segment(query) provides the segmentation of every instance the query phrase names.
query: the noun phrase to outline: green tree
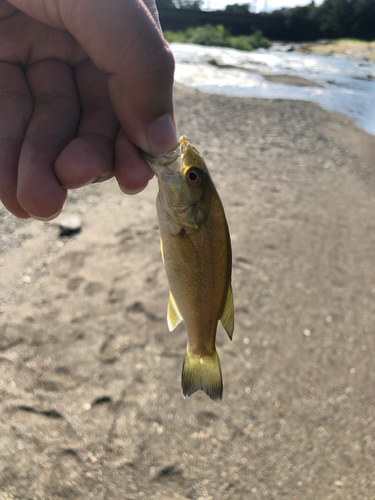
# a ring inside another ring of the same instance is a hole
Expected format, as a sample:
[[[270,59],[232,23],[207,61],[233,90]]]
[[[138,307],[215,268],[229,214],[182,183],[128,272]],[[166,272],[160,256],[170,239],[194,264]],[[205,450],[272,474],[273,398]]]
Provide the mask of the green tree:
[[[201,10],[202,4],[203,4],[203,0],[174,0],[174,2],[177,8],[184,9],[197,10]]]
[[[229,13],[244,14],[248,14],[250,10],[250,3],[246,3],[242,4],[234,3],[236,4],[227,5],[225,9],[225,12]]]
[[[167,8],[174,9],[176,8],[174,3],[173,0],[156,0],[156,4],[158,9],[165,9]]]
[[[368,40],[375,40],[375,0],[357,0],[355,3],[355,18],[352,29],[354,37],[363,39]]]
[[[316,40],[319,36],[319,28],[316,16],[317,16],[317,9],[314,2],[312,2],[306,6],[298,6],[289,10],[286,15],[285,24],[288,34],[289,39],[298,41],[307,40]]]
[[[355,11],[354,2],[351,0],[325,0],[323,4],[318,8],[317,17],[318,22],[321,33],[324,37],[332,38],[350,37],[354,35],[352,30],[355,18]]]

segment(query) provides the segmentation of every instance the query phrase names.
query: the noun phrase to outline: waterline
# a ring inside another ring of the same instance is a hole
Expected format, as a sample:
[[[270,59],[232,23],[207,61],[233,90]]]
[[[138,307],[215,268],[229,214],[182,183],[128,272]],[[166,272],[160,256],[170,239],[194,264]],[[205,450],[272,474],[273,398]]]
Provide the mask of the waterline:
[[[310,54],[304,54],[261,49],[254,52],[244,52],[226,48],[208,47],[186,44],[170,44],[176,60],[175,80],[183,84],[205,92],[244,97],[251,97],[308,100],[316,102],[328,110],[342,113],[354,118],[358,126],[375,135],[375,67],[374,63]],[[266,80],[263,75],[289,75],[306,79],[321,85],[321,87],[314,87],[291,85]]]

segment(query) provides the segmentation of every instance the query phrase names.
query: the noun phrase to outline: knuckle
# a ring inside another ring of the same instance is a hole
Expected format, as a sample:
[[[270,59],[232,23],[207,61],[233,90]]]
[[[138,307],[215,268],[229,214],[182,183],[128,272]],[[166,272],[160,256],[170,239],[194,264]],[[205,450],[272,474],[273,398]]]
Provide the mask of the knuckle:
[[[169,81],[173,76],[175,67],[175,63],[173,55],[168,46],[164,46],[147,54],[140,62],[144,73],[148,77],[152,77],[160,79],[163,81]]]
[[[35,97],[35,104],[38,105],[55,106],[56,104],[69,105],[76,105],[76,100],[74,97],[62,92],[47,92],[40,94]]]
[[[16,90],[4,88],[0,88],[0,100],[15,100],[23,104],[26,102],[31,102],[30,95],[24,92],[21,92]]]
[[[14,118],[18,118],[22,121],[28,120],[30,115],[32,111],[32,100],[29,94],[17,91],[17,90],[4,89],[0,88],[0,113],[3,120],[10,120]]]

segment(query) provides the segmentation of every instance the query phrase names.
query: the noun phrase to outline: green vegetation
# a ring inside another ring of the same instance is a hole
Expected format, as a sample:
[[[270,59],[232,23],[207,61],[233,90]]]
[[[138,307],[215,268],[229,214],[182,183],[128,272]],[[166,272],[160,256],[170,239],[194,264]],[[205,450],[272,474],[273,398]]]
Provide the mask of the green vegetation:
[[[262,36],[262,32],[258,31],[252,35],[248,36],[231,36],[228,30],[225,29],[223,25],[214,26],[209,24],[204,26],[194,28],[190,28],[185,31],[180,31],[176,32],[168,31],[164,32],[164,36],[168,42],[189,43],[210,46],[229,47],[239,50],[252,51],[258,48],[269,48],[270,44],[268,40]]]
[[[156,2],[158,9],[177,9],[200,10],[203,4],[203,0],[156,0]]]
[[[250,3],[239,4],[235,3],[236,4],[231,4],[227,5],[224,11],[228,13],[243,14],[248,14],[250,11]]]
[[[220,11],[220,23],[232,33],[247,35],[246,31],[250,25],[262,31],[270,40],[301,41],[312,41],[322,39],[328,39],[332,40],[346,38],[370,41],[375,39],[375,0],[324,0],[319,6],[312,0],[310,4],[291,8],[284,8],[268,13],[255,14],[250,12],[250,3],[228,5],[224,11]],[[216,24],[210,19],[215,19],[216,13],[212,12],[199,12],[203,5],[202,0],[156,0],[157,5],[164,11],[174,12],[176,23],[174,28],[173,21],[173,16],[166,17],[168,25],[173,29],[184,29],[205,19],[207,23]],[[227,33],[225,37],[222,33],[214,37],[224,43],[223,39],[232,46],[228,39],[232,37]],[[253,44],[247,40],[243,39],[237,43],[246,49],[247,43]],[[189,16],[179,16],[189,10]],[[205,14],[201,17],[194,17],[194,13],[199,14]],[[206,38],[205,34],[199,33],[199,37]],[[188,37],[193,38],[193,34],[189,33]],[[163,26],[163,15],[161,19]],[[248,22],[243,22],[247,18]]]
[[[266,33],[273,39],[280,39],[298,41],[324,39],[348,39],[373,40],[375,33],[375,0],[325,0],[321,5],[316,6],[313,0],[309,5],[285,10],[278,10],[266,15],[268,18],[273,20],[274,24],[272,29],[276,34]]]

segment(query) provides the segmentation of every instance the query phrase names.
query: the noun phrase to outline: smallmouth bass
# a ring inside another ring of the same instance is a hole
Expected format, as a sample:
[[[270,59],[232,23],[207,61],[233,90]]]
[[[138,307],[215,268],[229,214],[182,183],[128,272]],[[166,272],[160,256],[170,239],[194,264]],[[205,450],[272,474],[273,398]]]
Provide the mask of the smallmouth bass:
[[[231,283],[231,272],[232,264],[230,236],[222,204],[202,156],[189,142],[184,135],[173,150],[154,158],[143,153],[144,158],[158,179],[159,191],[156,202],[160,231],[162,256],[165,267],[170,289],[167,319],[170,332],[184,319],[187,331],[188,341],[182,372],[182,393],[184,397],[189,396],[198,390],[202,390],[213,400],[222,399],[223,385],[219,358],[215,348],[215,343],[217,324],[220,319],[231,340],[232,339],[234,323],[233,297]]]

